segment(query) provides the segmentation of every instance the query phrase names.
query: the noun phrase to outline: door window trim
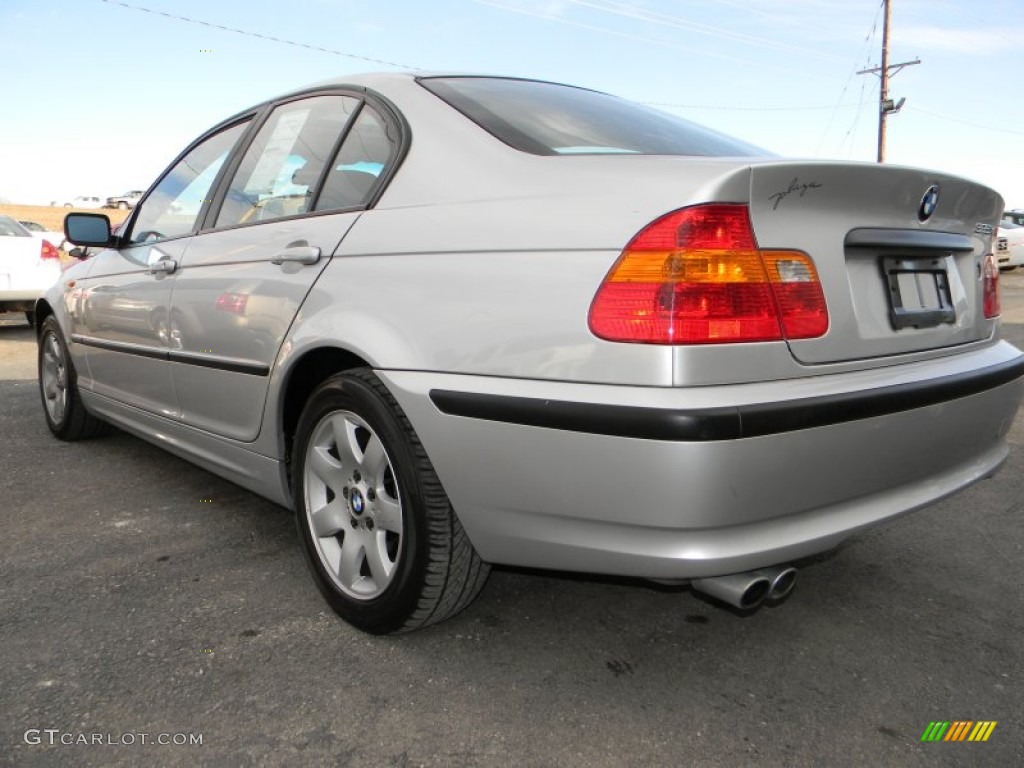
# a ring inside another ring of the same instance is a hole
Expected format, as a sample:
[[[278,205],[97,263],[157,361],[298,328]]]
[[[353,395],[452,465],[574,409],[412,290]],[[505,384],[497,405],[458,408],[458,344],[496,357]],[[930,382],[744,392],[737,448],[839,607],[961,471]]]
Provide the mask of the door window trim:
[[[214,184],[214,191],[197,218],[198,225],[193,234],[205,234],[317,216],[334,215],[369,210],[375,206],[407,155],[411,140],[409,125],[400,112],[383,96],[363,87],[328,86],[292,94],[261,105],[249,114],[254,116],[247,131],[243,135],[222,168]],[[355,98],[359,100],[333,149],[332,162],[325,163],[317,182],[309,211],[265,221],[245,222],[216,227],[215,223],[234,177],[253,141],[276,108],[286,104],[314,97],[334,95]],[[314,210],[316,202],[323,189],[335,156],[367,104],[377,112],[387,127],[397,133],[396,148],[388,165],[382,171],[367,201],[359,205],[326,210]],[[204,138],[230,125],[226,122],[207,133]]]
[[[248,121],[248,125],[242,132],[211,184],[211,189],[218,189],[222,183],[226,169],[233,161],[234,157],[242,146],[248,146],[252,137],[251,131],[255,120],[263,107],[261,106],[238,114],[223,121],[194,140],[169,164],[148,189],[144,198],[133,210],[129,218],[128,224],[121,236],[124,242],[120,249],[127,249],[151,243],[131,243],[130,238],[136,225],[140,210],[153,191],[177,166],[187,155],[200,145],[224,131],[229,130]],[[164,238],[158,242],[169,242],[194,235],[201,231],[201,226],[208,216],[214,197],[208,194],[201,206],[190,231]]]

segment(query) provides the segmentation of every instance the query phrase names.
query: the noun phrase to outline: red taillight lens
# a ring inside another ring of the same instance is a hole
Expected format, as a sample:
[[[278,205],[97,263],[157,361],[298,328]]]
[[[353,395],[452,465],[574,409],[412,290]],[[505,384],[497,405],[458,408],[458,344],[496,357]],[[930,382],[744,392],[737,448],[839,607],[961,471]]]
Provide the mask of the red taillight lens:
[[[60,256],[59,251],[49,241],[43,240],[41,242],[41,259],[55,259],[59,260]]]
[[[631,240],[600,288],[590,309],[589,323],[592,333],[607,340],[639,343],[682,344],[745,342],[818,337],[828,330],[828,313],[813,261],[803,252],[758,250],[746,205],[714,204],[681,209],[654,221]]]
[[[999,272],[997,261],[994,255],[990,253],[986,257],[983,264],[983,310],[985,318],[994,318],[1000,315],[1001,309],[1000,305]]]

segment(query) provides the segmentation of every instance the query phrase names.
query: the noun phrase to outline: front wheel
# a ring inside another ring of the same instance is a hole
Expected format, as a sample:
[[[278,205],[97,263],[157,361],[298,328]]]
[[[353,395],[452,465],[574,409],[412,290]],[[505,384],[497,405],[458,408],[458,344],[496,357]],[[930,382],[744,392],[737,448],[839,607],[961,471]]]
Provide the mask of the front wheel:
[[[370,369],[359,369],[331,377],[313,392],[300,420],[294,445],[292,466],[297,523],[307,561],[322,594],[340,616],[359,629],[376,634],[414,630],[452,617],[469,605],[482,588],[489,571],[469,542],[418,438],[394,398]]]
[[[48,316],[43,322],[40,330],[38,352],[38,378],[43,408],[48,427],[55,437],[67,441],[75,441],[104,434],[109,429],[106,424],[86,411],[78,392],[76,374],[59,325],[53,316]]]

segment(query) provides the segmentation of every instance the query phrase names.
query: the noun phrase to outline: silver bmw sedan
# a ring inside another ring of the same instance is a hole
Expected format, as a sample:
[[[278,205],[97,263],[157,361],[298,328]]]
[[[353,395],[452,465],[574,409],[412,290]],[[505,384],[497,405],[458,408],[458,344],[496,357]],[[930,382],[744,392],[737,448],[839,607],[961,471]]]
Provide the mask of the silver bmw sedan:
[[[787,160],[670,115],[592,90],[514,78],[385,74],[345,78],[286,94],[229,118],[192,143],[155,182],[116,234],[103,214],[71,213],[66,236],[94,254],[68,271],[35,309],[42,405],[51,432],[63,441],[91,437],[114,424],[293,510],[310,570],[326,601],[349,623],[371,633],[409,631],[452,617],[475,599],[492,563],[680,581],[746,611],[790,592],[796,560],[834,547],[852,534],[945,497],[996,471],[1007,455],[1006,435],[1021,399],[1024,355],[999,337],[999,272],[990,243],[1004,203],[991,188],[932,170],[842,162]]]

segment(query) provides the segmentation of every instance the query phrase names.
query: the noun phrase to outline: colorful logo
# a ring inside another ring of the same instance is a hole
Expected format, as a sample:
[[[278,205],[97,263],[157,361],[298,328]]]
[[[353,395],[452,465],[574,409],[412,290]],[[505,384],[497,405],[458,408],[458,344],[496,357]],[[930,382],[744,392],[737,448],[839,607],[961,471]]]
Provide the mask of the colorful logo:
[[[929,723],[921,737],[922,742],[950,741],[957,742],[969,741],[974,742],[988,741],[998,721],[934,721]]]

